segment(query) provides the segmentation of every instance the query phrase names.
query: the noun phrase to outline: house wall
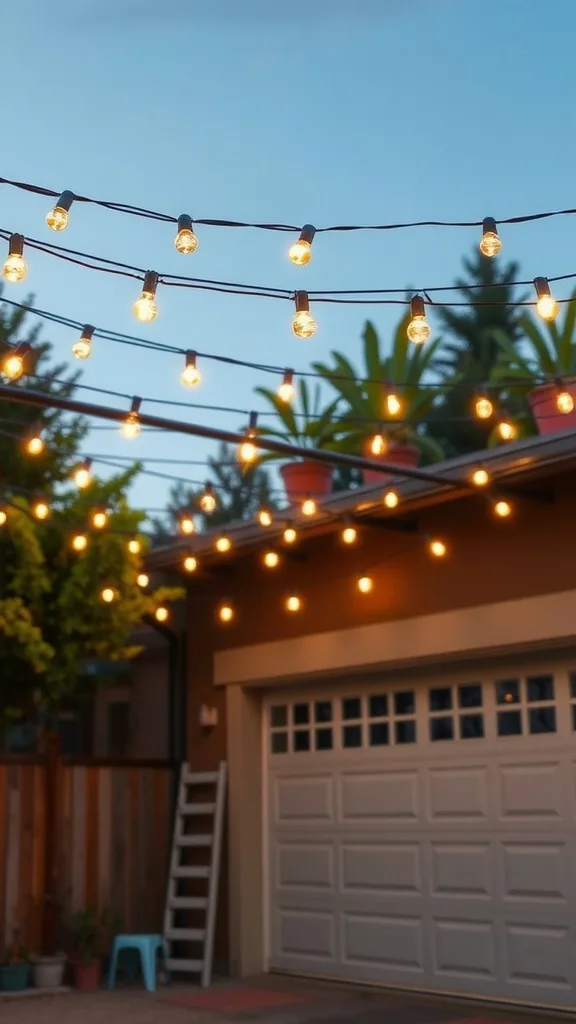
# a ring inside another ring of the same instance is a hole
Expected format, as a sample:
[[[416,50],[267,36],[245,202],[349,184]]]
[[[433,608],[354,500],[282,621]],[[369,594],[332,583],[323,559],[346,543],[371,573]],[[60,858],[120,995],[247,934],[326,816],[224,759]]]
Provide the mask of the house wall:
[[[155,759],[166,759],[168,755],[168,705],[169,683],[167,650],[163,647],[145,651],[131,663],[130,672],[122,684],[104,689],[96,695],[94,706],[94,742],[93,753],[95,757],[107,757],[112,753],[109,747],[109,706],[116,702],[129,704],[129,736],[125,756],[130,758]]]

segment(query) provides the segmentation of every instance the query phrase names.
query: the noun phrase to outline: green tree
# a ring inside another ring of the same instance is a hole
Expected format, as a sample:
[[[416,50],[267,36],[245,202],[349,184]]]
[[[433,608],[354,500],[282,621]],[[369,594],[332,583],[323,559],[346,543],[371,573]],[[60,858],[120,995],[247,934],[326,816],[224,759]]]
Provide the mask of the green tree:
[[[490,382],[501,352],[497,336],[505,336],[514,347],[522,336],[518,313],[512,304],[525,298],[512,283],[519,276],[519,266],[516,262],[502,263],[498,260],[486,257],[477,250],[463,261],[464,275],[456,280],[457,294],[453,301],[476,304],[468,307],[437,306],[435,314],[443,335],[443,344],[433,364],[443,381],[449,386],[458,376],[459,384],[446,389],[428,417],[428,433],[440,443],[448,456],[481,450],[487,448],[494,422],[474,419],[474,395],[481,385]],[[496,398],[500,390],[497,385],[492,387],[491,394]],[[519,412],[514,401],[514,411]]]

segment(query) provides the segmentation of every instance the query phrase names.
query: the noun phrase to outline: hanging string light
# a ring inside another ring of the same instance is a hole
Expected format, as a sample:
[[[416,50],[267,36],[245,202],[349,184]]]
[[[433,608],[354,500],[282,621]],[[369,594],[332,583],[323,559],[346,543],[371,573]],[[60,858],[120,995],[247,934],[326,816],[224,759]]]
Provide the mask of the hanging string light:
[[[512,505],[507,501],[502,499],[497,501],[493,504],[493,510],[496,516],[500,518],[507,518],[511,516],[513,511]]]
[[[492,217],[486,217],[483,221],[483,225],[482,229],[483,233],[479,245],[480,250],[484,256],[492,258],[498,255],[502,248],[502,243],[499,237],[496,222]]]
[[[277,390],[278,397],[284,402],[288,404],[292,401],[295,395],[295,389],[293,381],[294,377],[294,371],[290,369],[286,369],[284,372],[283,379]]]
[[[388,490],[385,494],[383,498],[383,502],[386,507],[390,509],[393,509],[397,507],[400,501],[399,496],[396,491],[392,490]]]
[[[490,477],[486,469],[480,467],[473,471],[470,477],[470,480],[473,485],[477,487],[485,487],[489,485],[490,481]]]
[[[340,534],[341,542],[347,545],[351,545],[355,544],[358,538],[358,533],[355,527],[348,522],[343,528]]]
[[[261,526],[266,527],[271,526],[273,521],[273,517],[270,511],[267,508],[263,507],[258,510],[257,517],[259,522]]]
[[[0,505],[0,528],[6,524],[8,517],[7,512],[5,506]]]
[[[223,534],[218,537],[215,542],[215,548],[218,553],[223,554],[228,553],[232,547],[232,543],[230,539],[227,535]]]
[[[431,538],[428,542],[428,550],[431,555],[436,558],[441,558],[446,556],[448,549],[444,541],[438,538]]]
[[[143,589],[147,587],[150,581],[149,576],[143,572],[138,574],[136,581],[138,586]]]
[[[382,456],[388,450],[388,442],[381,426],[379,426],[377,432],[369,439],[369,454],[376,457]]]
[[[165,606],[160,606],[156,608],[154,615],[157,621],[162,623],[167,621],[169,618],[169,609]]]
[[[92,479],[91,466],[92,468],[92,459],[87,458],[74,470],[73,477],[74,482],[79,489],[85,489],[90,486]]]
[[[133,312],[136,319],[143,323],[148,323],[153,321],[158,315],[158,309],[155,299],[159,278],[158,274],[153,271],[147,271],[145,275],[141,295],[133,305]]]
[[[106,509],[102,508],[98,508],[93,511],[91,518],[91,523],[94,528],[100,530],[106,527],[108,520],[108,513]]]
[[[504,441],[513,441],[517,436],[518,430],[515,424],[509,418],[503,409],[502,413],[496,428],[497,433],[500,439]]]
[[[541,318],[546,321],[550,321],[554,320],[558,313],[558,304],[552,296],[547,278],[543,277],[536,277],[533,281],[537,296],[536,310]]]
[[[37,423],[29,431],[24,443],[24,447],[27,454],[34,457],[41,455],[45,450],[45,443],[42,437],[42,423]]]
[[[569,414],[573,412],[576,404],[574,398],[570,392],[565,389],[561,380],[556,380],[556,386],[558,387],[558,391],[556,395],[556,407],[561,414]]]
[[[280,563],[280,557],[277,551],[272,550],[268,550],[263,554],[262,559],[263,565],[267,568],[272,569],[278,567]]]
[[[92,340],[95,329],[92,325],[87,324],[82,328],[81,337],[72,347],[72,352],[74,357],[80,360],[88,359],[92,353]]]
[[[16,381],[23,375],[26,369],[26,364],[27,358],[32,351],[32,346],[28,343],[23,342],[18,345],[4,354],[0,367],[2,374],[10,381]]]
[[[317,511],[317,505],[315,500],[309,497],[307,497],[302,503],[301,508],[302,514],[308,517],[311,517],[315,515]]]
[[[50,507],[46,499],[42,498],[37,498],[32,504],[32,513],[38,520],[46,520],[50,514]]]
[[[474,409],[475,415],[480,419],[485,420],[490,419],[494,412],[494,405],[490,398],[485,394],[480,394],[475,398]]]
[[[140,554],[142,547],[141,542],[138,537],[133,537],[128,541],[127,545],[127,549],[130,554],[135,555]]]
[[[193,555],[190,554],[185,556],[183,560],[182,565],[185,571],[189,573],[195,572],[198,566],[197,558]]]
[[[193,351],[187,351],[185,358],[185,366],[181,374],[180,379],[182,384],[187,387],[197,387],[201,382],[201,374],[197,366],[197,353]]]
[[[138,397],[134,397],[131,403],[131,407],[129,412],[121,427],[121,432],[126,439],[135,439],[141,433],[141,426],[139,418],[139,413],[142,403],[142,399]]]
[[[295,291],[295,305],[296,311],[292,323],[293,334],[297,337],[303,339],[309,339],[315,335],[317,325],[310,311],[308,293],[304,291]]]
[[[297,532],[295,528],[289,526],[284,529],[283,534],[283,542],[289,545],[295,543],[297,539]]]
[[[257,430],[257,412],[250,412],[249,425],[246,431],[244,440],[239,446],[237,454],[238,459],[241,463],[250,464],[254,462],[257,457],[257,448],[254,442]]]
[[[224,601],[218,606],[217,615],[221,623],[228,624],[233,621],[235,614],[233,605],[229,601]]]
[[[301,266],[306,265],[311,261],[312,255],[311,245],[317,230],[311,224],[306,224],[302,229],[298,240],[289,248],[289,258],[294,265]]]
[[[387,386],[385,384],[384,403],[385,414],[390,417],[397,417],[402,413],[403,407],[403,402],[399,395]]]
[[[427,341],[431,334],[431,330],[425,315],[425,307],[423,298],[417,295],[411,299],[410,308],[411,317],[407,329],[407,335],[409,340],[415,344],[422,344]]]
[[[113,603],[117,596],[117,593],[114,588],[107,586],[102,589],[100,596],[103,602],[108,603]]]
[[[192,535],[195,531],[195,525],[193,515],[190,511],[182,511],[179,516],[178,521],[178,527],[181,533],[185,535]]]
[[[86,535],[82,533],[78,533],[73,536],[71,542],[71,546],[73,550],[78,553],[82,552],[86,550],[88,544],[88,540]]]
[[[213,486],[210,482],[206,482],[204,491],[199,501],[200,508],[204,513],[209,514],[213,513],[217,506],[217,500],[215,495]]]
[[[64,230],[68,226],[69,218],[69,211],[74,200],[74,196],[73,191],[65,190],[58,199],[56,204],[48,213],[45,218],[47,226],[52,230],[58,232]]]
[[[300,597],[296,594],[292,594],[287,596],[285,600],[285,608],[288,612],[292,613],[296,613],[300,611],[302,607],[302,601]]]
[[[358,576],[357,581],[357,588],[361,593],[366,594],[372,591],[374,586],[374,581],[368,574],[363,573]]]
[[[2,275],[5,280],[10,283],[19,283],[26,278],[28,271],[27,265],[23,257],[24,243],[24,239],[23,235],[16,233],[10,235],[9,244],[8,256],[3,265],[2,271]]]
[[[174,242],[175,247],[180,254],[191,254],[195,252],[199,244],[198,239],[193,229],[193,222],[191,217],[186,214],[179,215],[177,226],[177,233]]]

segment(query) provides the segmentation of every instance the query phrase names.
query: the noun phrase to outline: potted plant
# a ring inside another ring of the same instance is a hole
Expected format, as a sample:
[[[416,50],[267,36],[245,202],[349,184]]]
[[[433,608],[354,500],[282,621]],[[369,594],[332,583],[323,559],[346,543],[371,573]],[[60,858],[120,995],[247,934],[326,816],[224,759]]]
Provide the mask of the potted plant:
[[[519,322],[525,336],[526,346],[514,346],[503,332],[494,332],[500,348],[501,355],[492,376],[500,383],[515,382],[520,386],[514,388],[515,393],[525,393],[539,434],[547,434],[576,427],[576,343],[574,337],[576,326],[576,289],[565,307],[564,314],[559,323],[552,321],[540,325],[530,313],[522,316]]]
[[[322,409],[320,385],[316,384],[312,396],[306,379],[299,378],[297,385],[298,400],[296,409],[274,392],[265,388],[254,389],[273,407],[279,421],[279,427],[258,427],[258,436],[271,437],[306,448],[330,451],[336,448],[335,436],[342,430],[335,418],[338,398]],[[331,492],[333,470],[329,464],[311,459],[296,459],[280,467],[288,501],[295,505],[307,497],[320,498]],[[275,452],[262,454],[260,461],[283,458]]]
[[[438,391],[434,387],[422,387],[423,376],[429,372],[441,339],[417,345],[407,339],[407,329],[410,316],[406,316],[396,327],[389,356],[382,355],[378,335],[372,323],[366,322],[363,334],[363,368],[358,372],[348,359],[339,352],[332,352],[332,366],[315,362],[314,367],[338,394],[341,401],[340,424],[342,435],[337,444],[338,450],[364,455],[368,458],[399,466],[417,466],[423,453],[430,462],[444,457],[441,447],[417,427],[431,410]],[[376,469],[363,471],[364,483],[384,483],[389,475]]]
[[[12,943],[6,952],[0,964],[0,989],[6,991],[22,991],[29,987],[30,979],[30,954],[26,947],[21,944],[16,932]]]
[[[56,989],[62,986],[64,970],[67,958],[65,953],[57,953],[53,956],[42,956],[34,957],[31,964],[32,976],[32,986],[39,989]]]
[[[73,914],[70,926],[72,935],[74,952],[71,961],[73,969],[75,986],[82,991],[93,991],[99,989],[102,961],[106,947],[116,926],[116,916],[111,909],[107,908],[101,912],[92,906]]]

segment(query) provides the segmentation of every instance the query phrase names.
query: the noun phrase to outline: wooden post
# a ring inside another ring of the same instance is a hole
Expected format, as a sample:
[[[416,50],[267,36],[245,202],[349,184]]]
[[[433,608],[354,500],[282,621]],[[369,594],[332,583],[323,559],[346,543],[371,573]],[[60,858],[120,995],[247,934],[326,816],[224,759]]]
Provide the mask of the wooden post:
[[[45,779],[46,837],[44,872],[44,902],[42,920],[42,947],[44,955],[53,955],[56,951],[56,936],[58,889],[58,805],[60,786],[61,765],[60,750],[60,737],[58,732],[47,732],[44,737]]]

